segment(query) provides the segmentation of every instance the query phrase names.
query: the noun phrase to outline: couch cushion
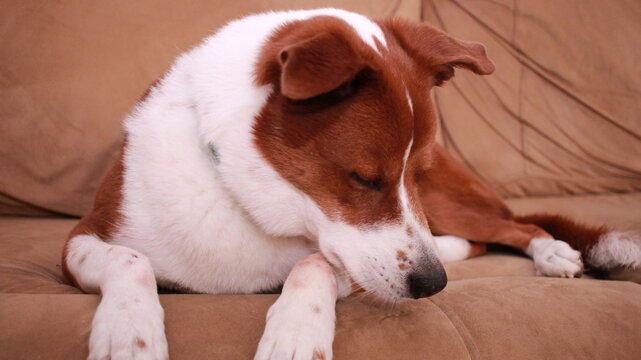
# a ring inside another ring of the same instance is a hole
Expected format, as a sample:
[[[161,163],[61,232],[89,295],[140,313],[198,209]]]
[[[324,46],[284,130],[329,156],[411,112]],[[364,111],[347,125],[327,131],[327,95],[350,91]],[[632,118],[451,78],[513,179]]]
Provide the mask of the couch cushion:
[[[336,359],[413,359],[420,357],[455,359],[544,358],[548,359],[599,358],[634,359],[641,339],[641,302],[641,286],[634,283],[583,279],[558,279],[534,277],[530,259],[506,254],[492,254],[446,265],[450,281],[444,291],[431,298],[394,304],[381,304],[365,297],[350,298],[339,302],[335,348]],[[99,301],[99,296],[86,294],[67,284],[60,271],[60,253],[67,234],[77,221],[73,219],[0,218],[0,313],[0,348],[8,359],[31,359],[45,356],[52,359],[85,359],[92,315]],[[217,358],[250,359],[263,329],[266,312],[276,295],[172,295],[161,295],[161,301],[166,310],[166,325],[172,359]],[[607,341],[602,341],[603,334],[607,334]]]
[[[581,279],[559,279],[539,277],[527,278],[489,278],[473,280],[454,281],[445,292],[430,299],[446,313],[466,343],[471,359],[632,359],[638,357],[638,350],[641,343],[641,304],[638,300],[641,293],[641,285],[636,283]]]
[[[60,265],[63,245],[67,236],[78,220],[72,219],[34,218],[18,218],[0,217],[0,271],[0,293],[40,293],[48,294],[83,293],[77,288],[70,286],[62,274]]]
[[[506,203],[516,214],[521,215],[536,213],[548,213],[564,215],[587,224],[598,225],[604,225],[614,228],[641,230],[641,192],[636,193],[603,195],[567,196],[555,197],[535,197],[507,199]]]
[[[387,305],[378,305],[367,299],[349,299],[339,302],[337,309],[337,327],[334,347],[335,359],[564,359],[637,359],[641,335],[641,302],[641,286],[633,283],[591,280],[510,277],[454,281],[443,292],[430,298]],[[277,297],[273,295],[161,295],[171,359],[251,359],[263,329],[267,309]],[[96,295],[0,294],[0,345],[4,357],[12,359],[85,359],[92,317],[99,300]]]

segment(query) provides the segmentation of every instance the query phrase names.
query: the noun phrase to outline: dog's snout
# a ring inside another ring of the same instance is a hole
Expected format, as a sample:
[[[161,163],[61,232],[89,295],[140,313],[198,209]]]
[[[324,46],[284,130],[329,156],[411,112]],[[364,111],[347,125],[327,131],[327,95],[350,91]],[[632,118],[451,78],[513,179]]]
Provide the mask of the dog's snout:
[[[409,274],[407,279],[410,293],[411,296],[416,299],[433,295],[441,291],[447,285],[447,276],[443,268],[427,273],[415,273]]]

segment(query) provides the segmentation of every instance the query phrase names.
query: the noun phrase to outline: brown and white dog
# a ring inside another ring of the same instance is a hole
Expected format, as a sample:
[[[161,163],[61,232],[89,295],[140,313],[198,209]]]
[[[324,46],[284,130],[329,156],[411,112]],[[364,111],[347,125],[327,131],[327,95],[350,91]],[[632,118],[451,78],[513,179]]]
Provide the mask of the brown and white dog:
[[[126,139],[120,157],[106,177],[96,197],[94,208],[71,232],[63,254],[64,273],[82,290],[103,294],[94,318],[89,344],[91,359],[167,359],[168,349],[156,285],[204,293],[255,293],[283,286],[282,294],[270,310],[255,359],[331,359],[336,301],[359,288],[387,301],[429,296],[442,290],[448,281],[441,262],[463,259],[484,252],[483,242],[498,242],[520,249],[532,257],[541,275],[574,277],[583,271],[581,255],[588,266],[607,270],[613,266],[641,266],[641,242],[635,234],[586,228],[556,217],[514,219],[504,203],[434,143],[436,123],[430,91],[452,77],[456,66],[485,76],[495,69],[481,44],[456,40],[424,23],[395,20],[372,21],[360,15],[335,9],[256,14],[230,23],[182,56],[125,120]]]

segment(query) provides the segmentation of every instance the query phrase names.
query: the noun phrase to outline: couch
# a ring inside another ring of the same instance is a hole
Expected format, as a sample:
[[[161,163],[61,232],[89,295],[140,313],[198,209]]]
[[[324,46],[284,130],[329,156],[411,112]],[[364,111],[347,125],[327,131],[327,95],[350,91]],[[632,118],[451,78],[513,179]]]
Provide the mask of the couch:
[[[23,0],[4,3],[0,18],[0,290],[0,359],[86,359],[91,320],[100,299],[71,286],[60,271],[60,254],[66,235],[91,205],[93,194],[121,144],[121,120],[153,81],[167,69],[173,58],[230,19],[254,12],[276,9],[336,6],[375,17],[395,16],[428,21],[459,38],[484,42],[498,69],[494,75],[483,78],[461,71],[452,82],[434,92],[441,127],[437,140],[521,214],[544,212],[564,214],[588,223],[641,230],[641,67],[641,3],[635,0],[611,2],[597,0],[537,1],[497,0],[293,1],[289,0],[205,1],[112,1],[96,3],[76,0],[48,1]],[[641,288],[638,270],[619,271],[608,280],[534,277],[533,262],[517,253],[492,252],[484,256],[446,265],[449,282],[445,290],[433,297],[385,305],[364,297],[349,298],[338,303],[335,359],[638,359],[641,348]],[[171,359],[251,359],[263,329],[266,311],[276,298],[275,294],[233,295],[167,294],[161,294]]]

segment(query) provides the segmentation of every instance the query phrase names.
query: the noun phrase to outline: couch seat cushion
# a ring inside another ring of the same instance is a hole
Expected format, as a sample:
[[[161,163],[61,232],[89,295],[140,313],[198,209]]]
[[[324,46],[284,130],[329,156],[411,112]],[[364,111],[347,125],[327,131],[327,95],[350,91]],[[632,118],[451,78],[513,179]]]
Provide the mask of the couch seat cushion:
[[[636,359],[641,338],[641,285],[628,282],[533,277],[532,262],[526,258],[505,254],[491,254],[445,266],[451,280],[444,291],[427,299],[405,301],[394,304],[381,304],[367,297],[354,297],[340,301],[337,307],[337,326],[334,350],[336,359],[410,359],[423,358],[454,359],[520,359],[524,358],[567,359],[601,358]],[[100,296],[84,294],[66,282],[60,271],[60,254],[66,236],[77,220],[63,219],[0,218],[0,327],[0,348],[6,358],[17,359],[84,359],[87,355],[87,344],[92,318]],[[166,294],[160,296],[166,315],[165,323],[172,359],[251,359],[263,330],[266,312],[278,295],[204,295]]]
[[[628,282],[527,277],[498,277],[452,281],[444,291],[430,298],[399,303],[378,305],[366,298],[342,300],[337,307],[337,327],[334,347],[335,359],[603,359],[638,359],[638,350],[641,343],[641,286]],[[160,295],[165,312],[165,322],[171,359],[251,359],[263,329],[267,308],[276,300],[277,295]],[[6,359],[85,359],[92,317],[100,299],[95,295],[63,294],[0,294],[0,347]]]

